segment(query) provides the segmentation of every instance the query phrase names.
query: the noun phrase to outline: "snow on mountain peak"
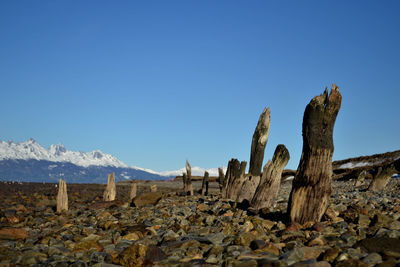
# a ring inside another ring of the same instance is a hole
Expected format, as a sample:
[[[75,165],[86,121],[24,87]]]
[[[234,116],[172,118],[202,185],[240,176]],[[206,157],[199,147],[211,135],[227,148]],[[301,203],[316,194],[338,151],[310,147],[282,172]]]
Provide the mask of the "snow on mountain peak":
[[[66,149],[63,144],[52,145],[47,149],[43,147],[32,138],[24,142],[15,143],[12,141],[4,142],[6,141],[0,141],[0,160],[11,159],[20,159],[27,160],[31,159],[52,161],[57,162],[69,162],[83,167],[94,166],[109,166],[135,169],[158,175],[170,177],[171,176],[179,176],[186,172],[185,168],[173,171],[156,172],[152,170],[134,166],[135,167],[130,167],[126,164],[110,154],[106,154],[99,150],[95,150],[90,152],[71,151]],[[195,166],[192,169],[192,175],[197,176],[203,176],[205,171],[209,172],[210,176],[218,176],[218,168],[205,169]],[[222,169],[226,172],[226,166]]]
[[[203,176],[206,170],[208,172],[210,176],[218,176],[218,168],[214,168],[206,169],[196,166],[195,166],[191,168],[192,174],[194,176]],[[180,176],[184,174],[182,173],[186,173],[186,168],[181,168],[181,169],[173,171],[168,171],[160,172],[159,174],[163,176]],[[224,167],[223,166],[223,170],[225,174],[227,169],[228,168]]]
[[[59,162],[70,162],[77,165],[85,167],[92,165],[99,166],[129,167],[126,164],[109,154],[106,154],[99,150],[92,151],[87,153],[83,152],[70,151],[65,148],[62,144],[52,145],[51,144],[48,150],[43,147],[32,138],[24,142],[15,143],[11,141],[6,142],[4,141],[0,141],[0,160],[5,159],[28,159],[45,160]]]

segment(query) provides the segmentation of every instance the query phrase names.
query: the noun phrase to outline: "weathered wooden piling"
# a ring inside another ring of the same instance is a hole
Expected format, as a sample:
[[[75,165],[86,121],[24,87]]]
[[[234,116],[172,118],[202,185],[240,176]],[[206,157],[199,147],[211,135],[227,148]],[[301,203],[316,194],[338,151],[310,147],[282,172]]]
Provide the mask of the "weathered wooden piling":
[[[251,200],[251,206],[255,208],[255,209],[259,209],[273,206],[275,199],[278,194],[281,182],[282,172],[284,168],[288,162],[290,158],[289,152],[284,145],[281,144],[276,147],[272,161],[270,160],[264,167],[263,173],[259,184],[255,191],[253,198]]]
[[[186,170],[187,174],[186,181],[186,191],[185,191],[187,195],[193,196],[194,195],[193,190],[191,179],[192,175],[191,174],[191,167],[188,161],[186,161]]]
[[[341,95],[337,86],[333,84],[330,94],[328,96],[328,89],[322,94],[313,98],[307,106],[304,113],[303,122],[303,147],[301,159],[293,183],[288,205],[288,211],[291,221],[300,223],[304,223],[308,221],[318,222],[326,210],[331,192],[332,164],[332,157],[334,149],[333,140],[333,132],[335,121],[341,105]]]
[[[106,201],[114,201],[116,196],[116,188],[115,179],[115,175],[114,173],[110,173],[108,177],[108,182],[105,190],[103,194],[103,200]]]
[[[130,200],[134,199],[137,195],[137,182],[135,181],[131,183],[130,190],[129,198]]]
[[[157,186],[158,185],[154,184],[150,186],[150,191],[153,192],[157,192]]]
[[[389,163],[382,166],[378,167],[373,175],[373,178],[368,188],[368,190],[373,191],[380,191],[384,189],[392,176],[395,174],[400,172],[400,159],[397,159],[395,162]]]
[[[270,125],[270,109],[266,107],[260,116],[259,120],[253,135],[251,149],[249,169],[249,174],[253,176],[260,176],[264,157],[264,153],[268,138]]]
[[[224,169],[220,167],[219,169],[218,167],[218,180],[220,192],[222,193],[223,185],[224,185],[225,175],[223,170]]]
[[[201,194],[203,196],[207,196],[208,194],[209,178],[209,173],[206,171],[205,171],[202,183],[202,187]]]
[[[66,182],[65,180],[59,179],[59,185],[57,197],[57,212],[67,211],[68,209],[68,198]]]

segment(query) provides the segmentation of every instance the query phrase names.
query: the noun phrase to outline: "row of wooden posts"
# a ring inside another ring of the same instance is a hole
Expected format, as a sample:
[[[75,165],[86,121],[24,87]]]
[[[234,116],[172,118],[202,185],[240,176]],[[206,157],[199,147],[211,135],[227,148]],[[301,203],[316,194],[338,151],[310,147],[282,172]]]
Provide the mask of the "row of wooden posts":
[[[66,181],[61,179],[60,178],[59,183],[57,198],[57,212],[60,212],[64,210],[68,210],[68,198]],[[108,175],[108,180],[106,188],[103,194],[103,200],[106,201],[114,201],[116,197],[116,192],[115,175],[116,174],[112,173]],[[135,198],[137,194],[137,184],[135,181],[131,183],[129,198],[131,200]],[[150,190],[151,192],[155,192],[157,191],[157,187],[155,184],[150,186]]]
[[[318,222],[326,211],[331,193],[333,142],[333,132],[335,121],[341,105],[342,97],[337,86],[333,84],[329,94],[327,88],[322,95],[314,97],[306,107],[304,114],[302,127],[303,147],[300,162],[293,182],[288,204],[287,212],[291,221],[301,223],[310,222]],[[272,159],[262,168],[264,153],[268,138],[270,125],[270,108],[266,108],[261,114],[252,139],[249,171],[246,175],[247,162],[234,159],[229,160],[226,174],[220,167],[218,180],[222,197],[241,202],[246,200],[253,209],[270,208],[274,203],[280,187],[282,172],[290,158],[289,152],[285,146],[281,144],[277,146]],[[370,186],[370,190],[382,190],[393,173],[400,171],[400,159],[378,170]],[[57,211],[68,210],[68,199],[65,181],[60,180],[59,191],[57,199]],[[115,179],[113,173],[108,176],[108,183],[103,195],[104,201],[111,201],[115,199],[116,193]],[[183,175],[183,189],[186,195],[193,195],[191,168],[190,164],[186,160],[186,171]],[[208,195],[209,173],[205,172],[202,185],[201,194]],[[132,183],[130,193],[131,200],[135,197],[137,188],[136,183]],[[157,191],[154,184],[150,191]]]
[[[291,221],[302,223],[310,221],[318,222],[326,211],[331,193],[332,167],[332,158],[334,149],[333,140],[333,132],[335,121],[341,105],[342,97],[337,86],[333,84],[330,94],[326,88],[324,93],[313,98],[306,107],[304,114],[302,127],[303,141],[303,149],[299,165],[293,182],[288,204],[287,212]],[[268,138],[270,125],[270,109],[266,108],[262,113],[257,124],[252,140],[249,170],[248,174],[244,173],[248,162],[231,159],[228,163],[226,174],[219,167],[219,183],[222,196],[237,202],[248,201],[251,207],[255,209],[267,208],[273,206],[280,187],[282,172],[291,157],[285,146],[281,144],[276,147],[272,160],[268,161],[262,170],[263,157]],[[400,172],[400,158],[398,160],[378,168],[369,187],[369,190],[378,191],[384,188],[393,174]],[[191,183],[191,171],[190,164],[186,161],[186,174],[183,174],[184,191],[189,195],[194,195]],[[202,196],[208,192],[208,173],[205,173],[202,186]]]
[[[303,150],[299,166],[293,184],[288,203],[288,212],[291,220],[300,223],[311,221],[319,221],[326,210],[331,191],[333,140],[332,136],[334,125],[341,103],[341,95],[338,87],[334,84],[329,95],[327,88],[324,93],[313,98],[306,108],[303,120]],[[219,168],[219,175],[220,189],[223,197],[239,202],[247,200],[252,208],[258,209],[272,207],[280,187],[282,171],[290,159],[290,155],[286,147],[281,144],[277,146],[272,160],[268,161],[262,171],[262,165],[270,127],[270,108],[265,108],[261,115],[252,138],[249,173],[246,174],[247,162],[231,159],[228,163],[226,174]],[[193,195],[193,189],[191,183],[191,171],[190,164],[186,161],[186,172],[183,176],[184,190],[188,195]],[[203,182],[202,192],[207,192],[208,174],[205,174]]]

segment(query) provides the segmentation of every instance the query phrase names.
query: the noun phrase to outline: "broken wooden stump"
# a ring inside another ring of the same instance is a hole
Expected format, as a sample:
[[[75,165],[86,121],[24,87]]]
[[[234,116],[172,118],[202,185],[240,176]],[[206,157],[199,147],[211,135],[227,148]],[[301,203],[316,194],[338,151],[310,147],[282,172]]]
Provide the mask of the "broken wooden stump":
[[[218,177],[218,181],[221,194],[222,193],[225,177],[225,175],[223,170],[224,169],[220,167],[219,169],[218,167],[218,172],[219,176]]]
[[[59,179],[59,185],[57,199],[57,212],[67,211],[68,209],[68,198],[66,182],[65,180]]]
[[[186,181],[186,192],[185,190],[186,195],[194,196],[191,180],[192,175],[191,174],[191,167],[188,161],[186,161],[186,170],[187,174]]]
[[[249,170],[249,174],[255,176],[260,176],[264,157],[264,153],[268,138],[270,125],[270,108],[265,108],[260,117],[257,125],[253,135],[251,148],[250,161]]]
[[[225,174],[225,176],[222,187],[222,196],[225,198],[227,198],[229,188],[228,186],[231,182],[232,179],[234,179],[234,177],[238,176],[240,171],[240,162],[236,159],[231,159],[228,163],[227,170]]]
[[[203,196],[207,196],[208,194],[209,178],[209,174],[206,170],[203,178],[202,185],[201,195]]]
[[[129,198],[130,200],[134,199],[137,195],[137,184],[136,182],[132,182],[131,184]]]
[[[360,170],[358,170],[354,173],[355,179],[354,187],[357,187],[355,188],[362,186],[364,184],[366,175],[367,174],[366,170],[358,169]]]
[[[185,173],[182,174],[183,186],[183,190],[186,195],[187,189],[187,174]]]
[[[107,186],[103,194],[103,200],[106,201],[114,201],[116,196],[116,190],[115,177],[114,173],[110,173],[108,177],[108,181]]]
[[[270,160],[264,167],[263,173],[260,181],[251,200],[251,206],[255,208],[255,209],[259,209],[273,206],[274,203],[279,191],[281,182],[282,172],[284,168],[290,159],[290,155],[287,149],[284,145],[281,144],[276,147],[272,161]]]
[[[239,161],[236,159],[232,159],[228,164],[229,173],[227,170],[227,172],[225,190],[225,197],[234,200],[236,200],[239,194],[242,185],[245,180],[245,172],[247,164],[247,161],[242,161],[239,165]]]
[[[395,165],[393,162],[392,164],[388,164],[377,168],[374,174],[373,173],[373,178],[368,188],[368,190],[373,191],[380,191],[384,189],[392,176],[398,172],[398,170],[396,170]]]
[[[330,94],[328,96],[328,89],[322,94],[313,98],[307,106],[304,113],[303,122],[303,147],[301,159],[293,183],[288,205],[288,211],[291,221],[302,224],[308,221],[318,222],[326,210],[331,192],[332,162],[332,157],[334,149],[333,140],[333,132],[335,121],[341,105],[341,95],[337,86],[333,84]]]
[[[150,192],[157,192],[157,186],[158,185],[154,184],[150,186]]]
[[[241,202],[245,200],[246,200],[250,203],[258,186],[260,182],[260,176],[254,176],[250,174],[247,174],[243,176],[242,177],[241,181],[240,179],[241,185],[237,190],[237,194],[235,200],[237,202]]]

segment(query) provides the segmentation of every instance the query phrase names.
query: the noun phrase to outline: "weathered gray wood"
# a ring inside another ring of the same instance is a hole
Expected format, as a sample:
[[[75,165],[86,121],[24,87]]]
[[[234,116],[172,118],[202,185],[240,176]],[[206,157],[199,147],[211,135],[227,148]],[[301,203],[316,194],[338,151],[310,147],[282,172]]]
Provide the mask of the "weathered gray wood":
[[[241,187],[238,188],[238,192],[236,198],[237,203],[247,199],[250,203],[258,186],[260,182],[260,176],[254,176],[250,174],[247,174],[247,175],[240,176],[243,177],[243,181]]]
[[[158,185],[154,184],[150,186],[150,191],[153,192],[157,192],[157,186]]]
[[[67,211],[68,209],[68,198],[66,182],[65,180],[59,179],[58,193],[57,198],[57,212]]]
[[[314,97],[307,106],[304,113],[303,124],[303,149],[301,158],[296,175],[293,181],[292,190],[290,194],[288,206],[288,211],[291,221],[302,224],[308,221],[318,222],[326,210],[331,192],[332,164],[332,157],[334,149],[333,140],[333,132],[335,121],[341,105],[341,95],[337,86],[334,83],[329,96],[327,88],[322,95]]]
[[[223,170],[221,167],[219,168],[218,169],[219,176],[218,179],[220,191],[222,194],[223,184],[224,186],[225,175]]]
[[[115,177],[114,173],[110,173],[108,177],[108,182],[105,190],[103,194],[103,200],[106,201],[111,201],[115,200],[116,194],[116,190]]]
[[[236,200],[239,195],[242,186],[245,180],[245,170],[247,165],[247,161],[242,161],[239,167],[238,164],[238,160],[233,166],[232,171],[233,169],[232,175],[229,180],[229,182],[227,185],[227,193],[226,197],[233,200]]]
[[[203,178],[202,185],[201,195],[203,196],[207,196],[208,194],[209,178],[209,174],[206,170]]]
[[[264,153],[268,138],[270,125],[270,108],[265,108],[260,117],[257,125],[253,135],[251,148],[250,161],[249,170],[249,174],[255,176],[260,176],[264,157]]]
[[[354,185],[355,187],[359,187],[363,185],[365,181],[366,173],[367,175],[366,170],[359,169],[361,170],[358,170],[355,174],[355,181]]]
[[[283,170],[290,158],[289,152],[284,145],[281,144],[276,147],[272,161],[268,161],[264,168],[260,183],[256,189],[253,197],[251,200],[251,206],[257,209],[265,208],[273,206],[274,203],[279,191],[281,180]]]
[[[187,189],[187,174],[185,173],[182,174],[183,184],[183,190],[185,193],[186,195]]]
[[[236,159],[231,159],[228,163],[227,171],[226,172],[223,186],[222,195],[224,198],[228,198],[229,193],[231,189],[230,186],[230,185],[234,179],[240,175],[240,162]]]
[[[137,195],[137,183],[136,181],[131,183],[130,192],[129,198],[130,200],[134,199]]]
[[[387,164],[389,165],[382,166],[377,169],[373,176],[373,178],[368,188],[368,190],[373,191],[380,191],[384,189],[392,176],[398,172],[395,168],[394,164]]]
[[[191,167],[188,161],[186,161],[186,170],[187,174],[186,183],[186,194],[192,196],[194,195],[191,180],[192,175],[191,174]]]

